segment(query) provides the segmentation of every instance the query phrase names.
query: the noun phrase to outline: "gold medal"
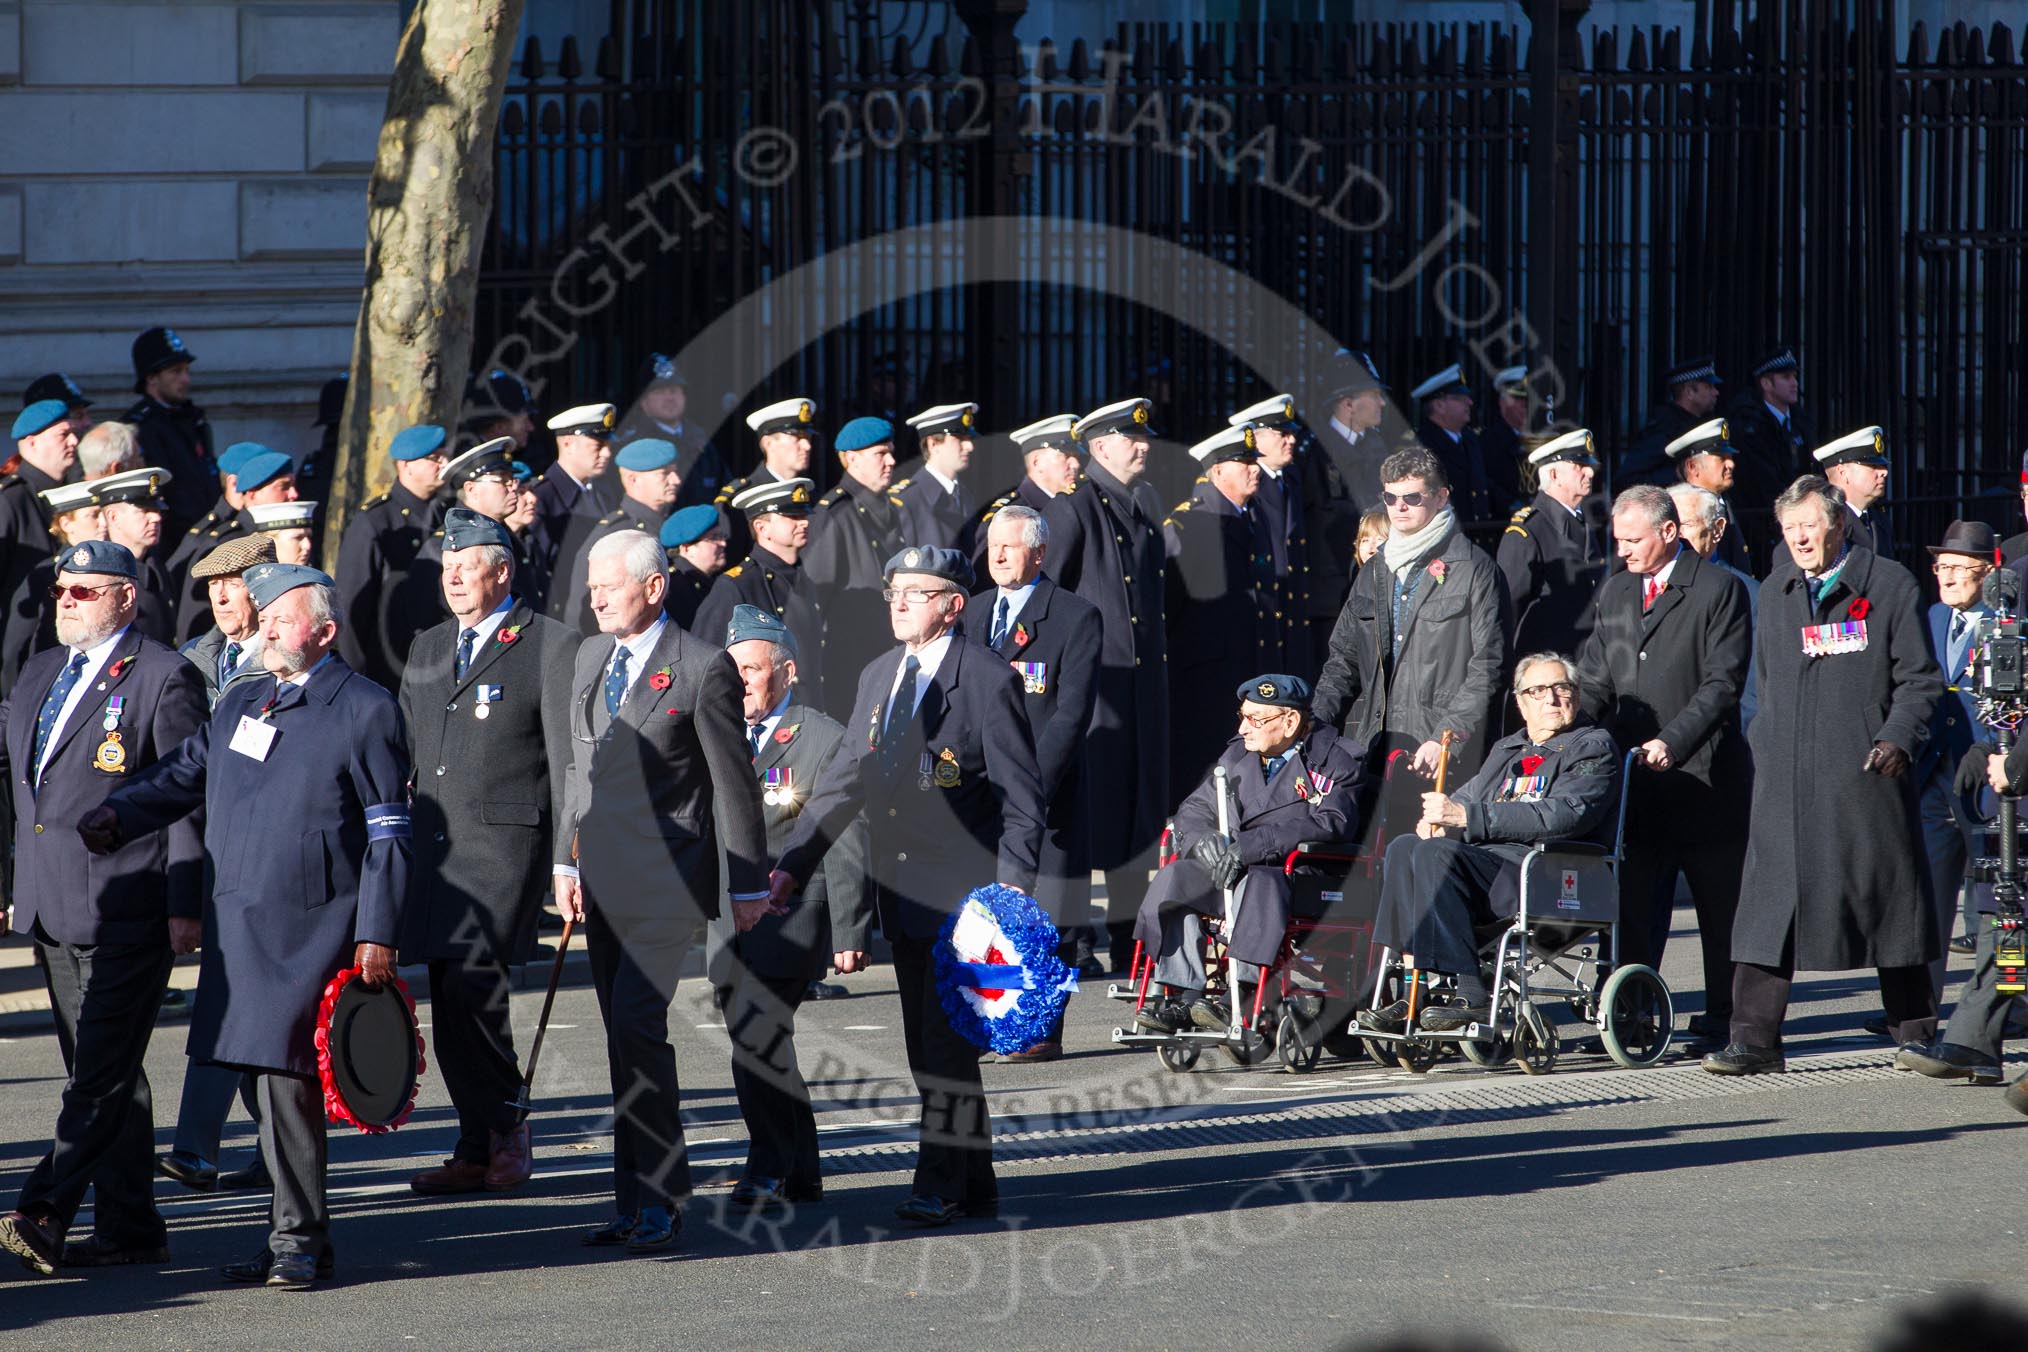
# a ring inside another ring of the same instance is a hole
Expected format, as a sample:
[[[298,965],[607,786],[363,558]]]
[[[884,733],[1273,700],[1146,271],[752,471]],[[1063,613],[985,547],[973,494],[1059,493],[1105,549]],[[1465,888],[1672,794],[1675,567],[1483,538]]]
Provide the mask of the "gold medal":
[[[124,770],[126,754],[119,732],[107,731],[106,740],[99,745],[95,752],[95,763],[101,770],[109,772],[119,772]]]

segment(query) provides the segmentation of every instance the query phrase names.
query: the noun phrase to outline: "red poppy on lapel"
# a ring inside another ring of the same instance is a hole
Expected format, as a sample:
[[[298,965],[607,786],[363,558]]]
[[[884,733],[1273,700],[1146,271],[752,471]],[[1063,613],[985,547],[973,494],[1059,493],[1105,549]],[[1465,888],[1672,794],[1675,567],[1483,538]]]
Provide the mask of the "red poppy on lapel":
[[[104,679],[109,682],[118,679],[132,660],[132,657],[122,657],[114,662],[104,673]]]
[[[1016,647],[1024,647],[1031,641],[1031,637],[1023,622],[1017,621],[1013,636]]]
[[[1539,755],[1523,756],[1520,763],[1522,775],[1534,775],[1543,763],[1545,758]]]
[[[496,642],[503,644],[509,644],[519,640],[521,625],[500,628],[496,634]]]
[[[658,692],[669,689],[672,683],[671,669],[665,666],[650,675],[649,680],[650,687]]]
[[[1445,561],[1440,558],[1431,561],[1427,567],[1427,574],[1440,586],[1444,580],[1447,569]]]
[[[774,734],[774,740],[779,744],[786,745],[791,741],[797,730],[795,727],[780,727]]]
[[[1860,597],[1853,600],[1848,607],[1848,616],[1854,620],[1863,620],[1870,610],[1870,603],[1866,598]]]

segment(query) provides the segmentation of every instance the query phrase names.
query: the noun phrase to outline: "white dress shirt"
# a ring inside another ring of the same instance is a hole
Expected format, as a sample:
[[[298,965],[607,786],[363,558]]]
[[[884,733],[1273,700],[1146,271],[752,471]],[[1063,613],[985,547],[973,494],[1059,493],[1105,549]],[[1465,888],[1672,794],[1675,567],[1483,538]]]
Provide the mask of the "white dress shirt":
[[[122,626],[115,633],[83,652],[86,663],[63,703],[35,768],[36,781],[39,786],[43,770],[59,739],[61,733],[80,704],[85,701],[115,647],[128,631],[128,626]],[[78,653],[71,650],[58,670],[57,679]],[[37,700],[37,714],[39,718],[41,701]]]
[[[1005,629],[1011,633],[1028,600],[1033,596],[1037,584],[1033,581],[1012,591],[999,587],[987,620],[986,635],[989,639],[994,629],[999,627],[999,605],[1003,600],[1006,605]]]
[[[647,667],[648,662],[667,625],[667,616],[656,618],[649,628],[633,638],[618,644],[613,654],[609,655],[594,697],[602,697],[605,677],[609,674],[619,649],[625,649],[629,655],[621,698],[623,704]]]

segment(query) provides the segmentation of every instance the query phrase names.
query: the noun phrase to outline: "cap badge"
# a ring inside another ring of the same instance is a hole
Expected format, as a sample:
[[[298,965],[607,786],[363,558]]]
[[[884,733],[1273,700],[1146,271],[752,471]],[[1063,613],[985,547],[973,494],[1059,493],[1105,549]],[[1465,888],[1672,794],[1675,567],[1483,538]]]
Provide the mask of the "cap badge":
[[[675,374],[675,365],[670,358],[662,354],[657,353],[652,356],[654,376],[659,380],[670,380]]]
[[[807,488],[799,485],[792,490],[790,497],[791,503],[802,504],[809,500],[809,493]]]
[[[1133,421],[1137,424],[1145,424],[1148,420],[1148,407],[1144,404],[1137,404],[1133,411]]]
[[[178,334],[172,329],[164,329],[164,340],[169,350],[182,353],[185,349],[183,342]]]
[[[904,557],[904,563],[911,567],[918,565],[920,562],[921,555],[919,550],[910,549]]]
[[[802,401],[799,405],[797,415],[798,421],[806,423],[812,421],[814,414],[813,405],[808,401]]]
[[[1256,687],[1258,695],[1264,699],[1273,698],[1277,692],[1277,687],[1273,681],[1263,680]]]

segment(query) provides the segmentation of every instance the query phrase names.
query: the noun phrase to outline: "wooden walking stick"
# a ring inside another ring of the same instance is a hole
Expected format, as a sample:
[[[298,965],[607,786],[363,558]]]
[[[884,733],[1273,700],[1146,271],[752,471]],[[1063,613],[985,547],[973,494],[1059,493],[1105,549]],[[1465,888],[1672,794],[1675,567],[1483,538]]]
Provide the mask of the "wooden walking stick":
[[[1421,988],[1420,969],[1413,965],[1413,955],[1405,955],[1405,960],[1409,967],[1408,977],[1406,1027],[1412,1031],[1416,1026],[1419,1010]],[[1456,735],[1451,729],[1443,729],[1439,740],[1440,752],[1435,774],[1435,792],[1443,794],[1447,777],[1449,759]]]
[[[539,1056],[557,992],[575,922],[571,917],[565,916],[562,934],[559,940],[537,1026],[531,1046],[523,1081],[515,1097],[507,1104],[518,1113],[518,1121],[525,1121],[532,1111],[532,1088]],[[577,838],[574,833],[571,849],[572,864],[577,863]]]

